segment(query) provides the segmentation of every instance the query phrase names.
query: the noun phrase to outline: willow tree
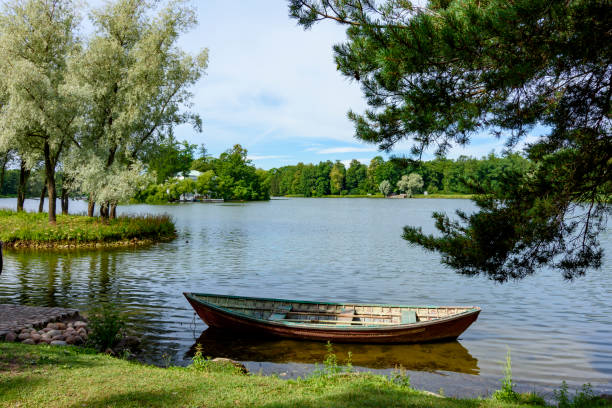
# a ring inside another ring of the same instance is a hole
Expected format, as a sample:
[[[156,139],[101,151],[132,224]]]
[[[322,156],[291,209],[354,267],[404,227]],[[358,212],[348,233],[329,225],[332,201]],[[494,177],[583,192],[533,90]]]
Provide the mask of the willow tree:
[[[423,187],[424,183],[422,178],[419,174],[415,173],[411,173],[410,175],[403,175],[397,184],[398,191],[405,193],[407,197],[412,197],[414,191],[419,190]]]
[[[73,140],[77,131],[80,102],[67,78],[68,62],[80,48],[75,33],[78,22],[73,2],[69,0],[14,0],[4,2],[0,14],[0,72],[7,94],[6,102],[0,113],[0,144],[26,147],[21,151],[28,156],[34,152],[41,155],[44,161],[49,203],[49,222],[56,223],[56,168],[64,150]]]
[[[169,136],[176,125],[191,123],[200,131],[201,122],[198,116],[183,110],[189,107],[191,96],[190,88],[201,77],[207,65],[207,49],[193,56],[184,52],[176,45],[180,35],[194,26],[197,22],[193,11],[185,1],[174,1],[156,14],[150,7],[151,2],[144,0],[116,0],[91,13],[95,31],[81,59],[75,64],[76,80],[82,93],[88,100],[85,124],[82,134],[82,149],[103,159],[105,166],[104,171],[110,174],[124,174],[115,167],[122,167],[127,171],[138,164],[148,149],[153,149]],[[100,201],[102,217],[113,216],[117,200]],[[73,173],[77,185],[97,185],[83,178],[85,174],[94,174],[88,171],[79,172],[77,167]],[[90,194],[89,216],[93,215],[95,191],[84,191]]]
[[[608,2],[596,0],[432,0],[427,2],[352,0],[289,0],[290,14],[307,29],[320,20],[333,20],[347,27],[347,41],[334,47],[336,65],[342,74],[359,82],[369,107],[364,114],[349,112],[349,118],[354,122],[357,138],[388,150],[401,140],[410,140],[416,157],[429,149],[443,156],[452,146],[468,144],[474,134],[484,134],[505,138],[509,149],[515,148],[531,133],[524,153],[536,164],[527,174],[507,172],[499,185],[471,185],[472,191],[480,194],[475,200],[479,210],[471,215],[459,211],[457,221],[440,212],[433,215],[441,235],[425,235],[419,227],[405,227],[404,238],[409,242],[440,253],[444,262],[465,275],[483,274],[499,281],[527,276],[543,265],[558,268],[567,279],[581,275],[589,268],[601,267],[602,251],[597,238],[611,209],[604,203],[612,195],[612,124],[611,120],[612,72],[612,9]]]

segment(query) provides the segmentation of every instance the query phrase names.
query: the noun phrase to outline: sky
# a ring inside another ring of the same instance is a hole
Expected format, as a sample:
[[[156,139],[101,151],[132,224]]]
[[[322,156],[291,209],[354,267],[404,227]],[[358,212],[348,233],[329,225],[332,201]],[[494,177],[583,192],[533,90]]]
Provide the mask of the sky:
[[[203,121],[203,132],[199,133],[189,126],[179,126],[175,133],[178,139],[205,146],[210,154],[215,156],[239,143],[248,150],[248,156],[257,167],[268,169],[301,162],[314,163],[324,160],[340,160],[346,163],[355,158],[366,164],[376,155],[390,156],[379,152],[376,146],[355,140],[353,124],[347,118],[347,111],[364,112],[366,105],[358,83],[345,78],[337,71],[333,58],[332,46],[345,40],[345,28],[335,23],[325,20],[306,31],[288,16],[287,0],[197,0],[192,3],[196,7],[199,23],[197,27],[181,37],[179,47],[193,54],[204,48],[209,48],[209,65],[206,74],[192,90],[194,94],[192,110],[200,115]],[[493,151],[500,153],[504,143],[488,135],[477,135],[466,148],[454,148],[449,154],[450,158],[462,155],[481,157]],[[409,143],[401,143],[390,153],[398,155],[409,154]],[[90,5],[99,5],[101,1],[90,1]]]

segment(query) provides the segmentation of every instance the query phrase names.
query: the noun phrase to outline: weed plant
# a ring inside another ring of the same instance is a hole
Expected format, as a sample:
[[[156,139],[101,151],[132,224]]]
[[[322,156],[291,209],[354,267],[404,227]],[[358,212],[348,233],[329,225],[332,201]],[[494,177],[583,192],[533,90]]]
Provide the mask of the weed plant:
[[[590,383],[584,384],[581,390],[576,392],[573,398],[570,398],[567,382],[563,381],[560,389],[553,392],[558,404],[558,408],[586,408],[605,407],[610,406],[609,403],[602,398],[595,395],[593,391]]]
[[[88,325],[91,330],[88,339],[88,344],[96,349],[100,351],[105,351],[114,347],[121,338],[121,334],[122,330],[125,326],[125,321],[116,307],[108,303],[103,304],[90,310],[88,317],[89,324]]]
[[[349,373],[353,371],[352,360],[352,354],[350,351],[344,365],[339,365],[337,356],[334,351],[332,343],[328,341],[326,344],[326,353],[324,358],[322,367],[317,364],[315,365],[315,369],[311,376],[315,378],[322,377],[330,377],[344,373]]]
[[[504,368],[504,377],[502,380],[502,386],[500,390],[494,391],[493,398],[500,401],[509,402],[519,402],[519,394],[513,389],[514,387],[512,379],[511,356],[510,350],[508,350],[506,358],[506,362]]]
[[[232,374],[238,374],[242,373],[241,367],[238,367],[229,361],[214,361],[209,357],[205,357],[203,353],[203,347],[199,342],[196,346],[196,350],[192,359],[192,363],[189,367],[195,370],[210,373],[212,372]]]

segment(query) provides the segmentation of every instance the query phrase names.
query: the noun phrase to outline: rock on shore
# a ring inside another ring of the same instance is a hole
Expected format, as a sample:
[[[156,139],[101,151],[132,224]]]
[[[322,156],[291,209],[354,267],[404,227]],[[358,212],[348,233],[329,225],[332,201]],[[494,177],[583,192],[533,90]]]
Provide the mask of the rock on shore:
[[[27,327],[22,329],[17,333],[12,331],[5,334],[4,340],[8,342],[13,342],[18,341],[25,344],[39,344],[64,345],[68,344],[75,345],[82,345],[87,339],[90,331],[87,326],[87,322],[80,320],[67,322],[56,322],[48,323],[44,328],[37,330],[32,327]]]

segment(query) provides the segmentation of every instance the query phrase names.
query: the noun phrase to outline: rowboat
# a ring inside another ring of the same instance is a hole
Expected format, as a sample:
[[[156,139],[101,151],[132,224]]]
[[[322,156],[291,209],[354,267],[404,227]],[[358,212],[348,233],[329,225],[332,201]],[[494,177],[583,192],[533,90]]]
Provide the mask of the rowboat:
[[[345,343],[416,343],[455,339],[462,333],[477,319],[481,308],[470,306],[412,306],[381,304],[342,303],[320,302],[196,293],[183,293],[186,298],[199,316],[208,326],[226,330],[245,332],[256,335]]]

